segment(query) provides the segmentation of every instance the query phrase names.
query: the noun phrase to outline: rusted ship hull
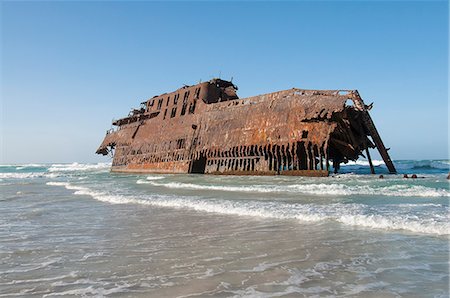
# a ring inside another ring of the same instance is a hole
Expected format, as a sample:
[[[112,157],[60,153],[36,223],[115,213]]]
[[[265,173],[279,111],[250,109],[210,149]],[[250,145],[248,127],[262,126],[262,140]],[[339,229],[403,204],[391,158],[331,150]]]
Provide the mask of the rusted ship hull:
[[[237,98],[234,84],[221,80],[207,82],[158,96],[143,103],[143,108],[113,123],[119,128],[115,131],[109,131],[96,153],[105,154],[114,151],[112,167],[113,172],[148,173],[198,173],[211,174],[327,176],[331,167],[337,172],[340,163],[355,160],[370,148],[378,148],[390,172],[396,171],[372,121],[364,103],[356,90],[314,90],[292,89],[241,99]]]

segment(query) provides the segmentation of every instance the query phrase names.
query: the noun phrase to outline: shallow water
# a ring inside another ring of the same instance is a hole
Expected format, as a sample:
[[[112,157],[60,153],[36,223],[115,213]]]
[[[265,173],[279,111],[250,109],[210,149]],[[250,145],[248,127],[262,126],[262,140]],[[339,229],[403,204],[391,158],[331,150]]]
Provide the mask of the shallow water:
[[[366,174],[370,171],[364,161],[342,167],[345,173],[326,178],[209,176],[195,175],[125,175],[108,173],[109,164],[0,165],[0,297],[17,296],[59,296],[63,295],[168,297],[241,296],[268,297],[288,296],[441,297],[449,296],[449,185],[446,179],[450,162],[442,161],[396,161],[400,173],[416,173],[423,179],[405,179],[400,175],[387,175],[382,179]],[[377,172],[386,173],[382,162],[377,162]]]

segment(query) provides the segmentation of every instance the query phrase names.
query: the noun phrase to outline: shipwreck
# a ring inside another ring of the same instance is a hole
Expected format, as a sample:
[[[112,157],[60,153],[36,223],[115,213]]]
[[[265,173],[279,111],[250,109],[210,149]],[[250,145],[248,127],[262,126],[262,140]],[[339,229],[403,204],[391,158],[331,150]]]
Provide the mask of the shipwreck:
[[[132,110],[127,117],[116,120],[112,123],[116,128],[108,131],[96,153],[106,155],[111,154],[113,158],[111,171],[116,172],[147,173],[193,173],[247,175],[280,175],[327,176],[331,170],[337,172],[341,164],[365,156],[369,161],[371,172],[375,173],[371,160],[369,148],[377,148],[390,173],[396,173],[394,165],[369,113],[372,105],[366,106],[357,90],[307,90],[295,88],[246,98],[239,98],[237,94],[238,88],[232,82],[216,78],[209,81],[190,86],[186,85],[173,92],[161,94],[142,102],[140,108]]]

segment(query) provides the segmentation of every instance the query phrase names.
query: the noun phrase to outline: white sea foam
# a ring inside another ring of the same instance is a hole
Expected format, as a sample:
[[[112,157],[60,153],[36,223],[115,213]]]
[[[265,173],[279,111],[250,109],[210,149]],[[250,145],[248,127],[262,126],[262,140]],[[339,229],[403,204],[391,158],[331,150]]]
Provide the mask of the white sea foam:
[[[362,296],[361,294],[365,292],[373,292],[377,290],[378,289],[384,289],[388,288],[389,284],[389,283],[378,281],[379,282],[375,282],[364,284],[350,284],[346,286],[349,290],[346,293],[346,295],[358,295]]]
[[[17,165],[16,170],[22,170],[28,168],[44,167],[47,165],[41,164],[25,164],[23,165],[18,166]]]
[[[160,180],[166,178],[163,176],[148,176],[147,175],[146,180],[140,179],[135,182],[138,184],[148,184],[152,183],[150,181],[156,180]]]
[[[410,170],[415,169],[421,172],[421,170],[431,169],[446,170],[450,170],[450,160],[400,160],[398,161],[394,161],[394,164],[397,170]],[[356,161],[350,161],[347,163],[342,163],[340,167],[347,167],[350,169],[357,169],[369,167],[369,162],[366,160],[358,160]],[[380,160],[372,160],[373,165],[376,167],[385,167],[384,161]]]
[[[327,195],[338,196],[361,195],[372,195],[375,193],[379,195],[388,196],[411,197],[450,197],[450,190],[442,189],[438,189],[416,185],[403,185],[403,184],[379,187],[364,185],[351,186],[343,184],[335,184],[337,183],[327,184],[323,183],[317,184],[305,184],[273,185],[234,186],[218,185],[205,185],[189,183],[171,182],[164,183],[153,181],[146,181],[138,180],[138,184],[142,183],[151,184],[155,186],[160,186],[168,188],[179,189],[211,190],[237,192],[276,193],[286,192],[313,195]]]
[[[52,186],[63,186],[67,189],[76,191],[73,193],[76,195],[85,195],[90,196],[100,201],[116,204],[139,203],[135,199],[121,195],[113,195],[106,193],[92,190],[86,187],[80,186],[76,186],[67,182],[48,182],[45,184]]]
[[[50,181],[52,182],[47,182],[46,185],[53,186],[59,186],[70,187],[71,185],[70,183],[66,182],[56,182]]]
[[[151,205],[176,208],[189,208],[197,211],[210,212],[231,215],[249,216],[266,218],[285,219],[295,219],[307,222],[317,222],[325,220],[333,220],[348,225],[377,229],[394,230],[405,230],[409,231],[429,234],[446,235],[450,234],[450,223],[434,221],[432,219],[424,220],[409,219],[401,216],[391,215],[371,215],[361,214],[365,209],[363,205],[355,204],[334,204],[323,206],[308,204],[301,205],[297,204],[266,203],[260,202],[243,202],[191,200],[178,198],[150,201]]]
[[[97,252],[93,253],[86,253],[80,260],[80,261],[84,261],[89,259],[92,258],[103,256],[105,254],[102,252]]]
[[[344,166],[369,166],[369,162],[366,160],[357,160],[355,161],[348,161],[348,163],[347,164],[343,163],[342,162],[341,167]],[[375,166],[378,166],[385,165],[385,164],[383,160],[372,160],[372,164]]]
[[[90,296],[99,297],[103,297],[114,294],[129,292],[128,288],[133,286],[125,283],[122,285],[117,285],[111,288],[104,288],[108,286],[107,282],[103,282],[104,286],[98,286],[99,282],[92,281],[87,279],[85,279],[78,283],[67,283],[66,286],[72,285],[71,286],[80,284],[82,286],[77,289],[73,289],[60,292],[55,292],[48,294],[42,295],[45,297],[57,296],[57,297],[69,295],[70,296],[79,296],[83,297]],[[96,284],[88,286],[89,287],[83,286],[86,284]]]
[[[76,276],[74,272],[71,272],[71,273],[64,275],[57,276],[51,277],[46,277],[33,279],[29,279],[19,280],[21,279],[14,280],[7,282],[1,283],[1,285],[17,285],[31,283],[39,283],[51,281],[60,280],[66,278],[72,278]],[[0,296],[1,298],[1,294]]]
[[[146,179],[149,180],[158,180],[163,179],[166,177],[162,176],[147,176]]]
[[[446,235],[450,234],[450,224],[443,222],[438,222],[430,220],[412,220],[405,217],[393,215],[386,216],[384,215],[375,215],[353,214],[345,214],[336,218],[338,222],[348,225],[371,228],[389,230],[405,230],[418,233],[434,234],[441,235]]]
[[[20,173],[14,172],[12,173],[0,173],[0,178],[7,179],[25,179],[42,177],[46,177],[46,173],[28,172],[30,173]]]
[[[450,222],[439,220],[442,216],[431,217],[424,219],[399,215],[395,209],[390,213],[376,214],[381,211],[361,204],[346,204],[338,203],[326,205],[306,204],[291,204],[279,202],[237,201],[217,199],[210,200],[192,197],[183,197],[155,196],[144,198],[125,195],[110,194],[103,192],[95,191],[83,186],[77,186],[64,182],[48,182],[47,185],[62,186],[70,190],[75,190],[74,195],[88,195],[100,201],[116,204],[140,204],[181,209],[185,208],[198,211],[231,215],[248,216],[266,218],[299,220],[305,222],[317,222],[328,220],[339,222],[346,225],[376,229],[393,230],[404,230],[412,232],[441,235],[450,235]]]
[[[68,164],[52,164],[50,168],[47,170],[50,172],[61,172],[80,171],[104,170],[111,168],[111,164],[109,163],[86,164],[81,164],[74,162],[76,163]]]
[[[45,178],[55,178],[59,176],[61,176],[60,175],[56,173],[38,172],[30,172],[24,173],[14,172],[11,172],[7,173],[0,173],[0,179],[25,179],[40,178],[44,177]]]

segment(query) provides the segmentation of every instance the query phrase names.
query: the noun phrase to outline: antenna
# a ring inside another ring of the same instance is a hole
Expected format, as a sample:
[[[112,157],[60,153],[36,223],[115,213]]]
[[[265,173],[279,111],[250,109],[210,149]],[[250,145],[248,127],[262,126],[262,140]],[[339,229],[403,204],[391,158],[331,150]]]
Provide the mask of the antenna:
[[[231,77],[230,82],[234,81],[233,80],[233,77]]]

